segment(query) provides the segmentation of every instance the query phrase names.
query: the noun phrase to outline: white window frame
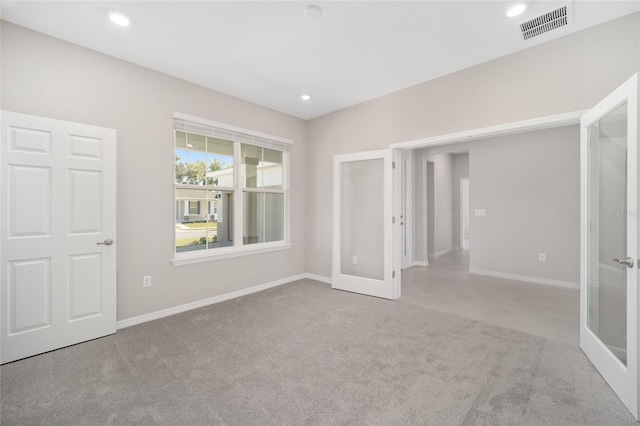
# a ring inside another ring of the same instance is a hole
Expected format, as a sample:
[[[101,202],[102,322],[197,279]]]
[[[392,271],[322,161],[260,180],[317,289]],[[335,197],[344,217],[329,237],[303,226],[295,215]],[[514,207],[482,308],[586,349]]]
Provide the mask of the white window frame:
[[[234,135],[234,212],[234,242],[233,246],[177,253],[176,250],[175,213],[176,191],[181,185],[174,182],[173,211],[173,225],[174,233],[173,244],[174,255],[172,262],[174,266],[190,264],[289,249],[292,247],[290,235],[290,154],[288,150],[283,150],[283,191],[272,191],[268,189],[252,188],[246,188],[242,167],[239,161],[241,145],[243,143],[251,144],[252,137],[270,141],[276,144],[293,145],[292,140],[214,121],[181,113],[174,112],[172,116],[174,120],[180,120],[201,125],[228,132]],[[280,241],[263,243],[243,244],[244,220],[244,192],[284,192],[284,239]],[[171,151],[172,159],[172,176],[175,176],[175,140]],[[172,125],[174,136],[176,127]],[[229,191],[226,187],[220,191]],[[205,189],[205,186],[196,189]]]

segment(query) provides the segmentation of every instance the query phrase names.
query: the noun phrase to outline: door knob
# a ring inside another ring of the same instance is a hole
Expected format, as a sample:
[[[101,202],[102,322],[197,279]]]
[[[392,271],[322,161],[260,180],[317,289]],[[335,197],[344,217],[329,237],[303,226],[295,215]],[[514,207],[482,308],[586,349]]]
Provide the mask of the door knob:
[[[113,244],[113,240],[109,239],[107,239],[102,242],[98,242],[97,245],[105,245],[109,246]]]
[[[627,265],[629,269],[630,268],[633,268],[634,264],[634,260],[632,258],[628,257],[626,259],[622,259],[614,258],[613,261],[623,265]]]

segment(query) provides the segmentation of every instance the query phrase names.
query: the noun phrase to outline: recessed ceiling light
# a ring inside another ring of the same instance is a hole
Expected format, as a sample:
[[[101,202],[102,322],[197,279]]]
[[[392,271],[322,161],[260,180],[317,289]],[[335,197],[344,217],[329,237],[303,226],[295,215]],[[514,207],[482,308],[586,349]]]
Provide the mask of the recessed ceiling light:
[[[306,94],[306,93],[301,95],[301,99],[304,101],[308,101],[311,100],[312,96],[310,94]]]
[[[323,12],[321,8],[317,5],[310,5],[306,7],[305,6],[304,13],[307,19],[312,20],[316,20],[320,18],[323,14]]]
[[[117,25],[122,26],[129,26],[130,24],[130,19],[124,14],[120,12],[116,11],[109,11],[108,15],[111,22]]]
[[[507,17],[515,17],[520,15],[525,11],[527,7],[526,4],[522,3],[517,3],[508,7],[505,13]]]

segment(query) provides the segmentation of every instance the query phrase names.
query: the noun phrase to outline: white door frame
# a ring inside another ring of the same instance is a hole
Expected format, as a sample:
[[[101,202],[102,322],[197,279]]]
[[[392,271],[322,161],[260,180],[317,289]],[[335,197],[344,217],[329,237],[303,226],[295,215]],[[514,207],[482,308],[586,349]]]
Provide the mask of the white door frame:
[[[401,202],[402,208],[400,211],[400,224],[402,263],[402,270],[414,266],[413,228],[414,219],[413,216],[413,203],[414,199],[413,188],[413,168],[414,150],[399,150],[398,155],[399,160],[398,162],[399,168],[398,172],[401,177],[400,181],[401,185],[400,193],[402,198]]]
[[[422,164],[422,181],[423,189],[422,194],[423,228],[423,249],[424,253],[423,266],[429,266],[429,249],[428,245],[429,237],[429,214],[428,191],[429,180],[428,177],[428,160],[426,155],[423,155],[421,160]]]
[[[637,260],[640,253],[640,248],[638,244],[638,202],[640,187],[638,183],[638,75],[636,74],[624,83],[591,110],[584,115],[581,121],[581,222],[580,313],[580,346],[603,377],[637,420],[640,413],[638,370],[638,351],[640,347],[638,306],[640,298]],[[588,299],[589,255],[589,205],[588,190],[590,157],[589,152],[588,128],[625,102],[627,103],[629,120],[627,124],[627,158],[636,160],[627,162],[627,236],[636,236],[627,240],[626,253],[620,253],[620,257],[632,257],[634,261],[633,267],[627,270],[627,350],[626,365],[603,343],[587,325],[589,303]]]

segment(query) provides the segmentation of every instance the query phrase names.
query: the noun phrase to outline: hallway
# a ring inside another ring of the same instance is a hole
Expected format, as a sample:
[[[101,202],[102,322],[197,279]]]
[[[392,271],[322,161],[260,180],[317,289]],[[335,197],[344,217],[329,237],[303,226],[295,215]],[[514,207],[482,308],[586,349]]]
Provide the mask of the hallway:
[[[469,274],[469,251],[455,251],[430,260],[430,265],[426,267],[416,266],[402,271],[402,301],[434,309],[487,323],[501,326],[568,343],[579,346],[579,290]]]

